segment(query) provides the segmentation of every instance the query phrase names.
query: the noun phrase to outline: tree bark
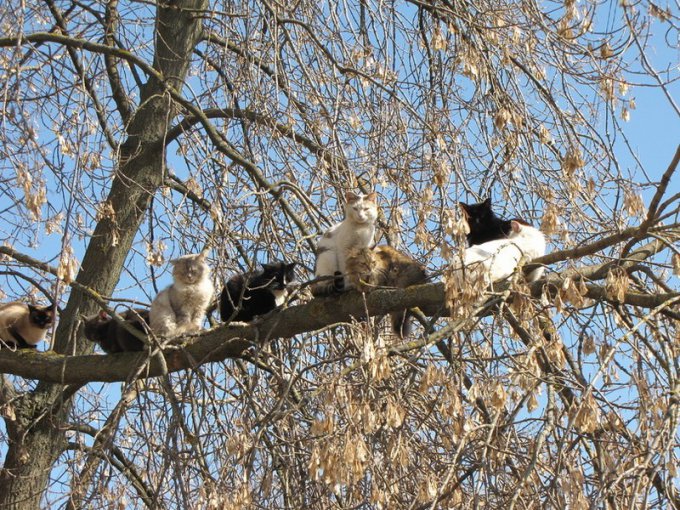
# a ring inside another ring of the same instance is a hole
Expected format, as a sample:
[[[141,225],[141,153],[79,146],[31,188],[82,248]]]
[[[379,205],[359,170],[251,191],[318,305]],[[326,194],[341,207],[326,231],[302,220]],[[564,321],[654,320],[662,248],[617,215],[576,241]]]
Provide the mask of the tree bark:
[[[178,110],[167,92],[169,88],[180,89],[188,71],[194,46],[200,41],[202,26],[197,13],[207,7],[207,0],[177,0],[158,7],[156,17],[154,68],[163,76],[164,82],[152,78],[142,87],[139,105],[127,127],[127,138],[121,146],[119,166],[107,199],[112,213],[100,221],[95,229],[83,259],[76,281],[102,295],[110,295],[118,282],[124,262],[154,194],[164,180],[165,137]],[[8,450],[0,477],[0,508],[32,509],[39,508],[41,497],[47,486],[52,466],[67,445],[61,429],[71,405],[69,392],[60,384],[42,382],[33,392],[23,395],[14,403],[16,420],[6,419],[9,436]],[[94,344],[78,342],[78,316],[96,312],[96,303],[74,288],[59,321],[54,350],[62,354],[84,354],[92,351]]]
[[[149,360],[144,377],[155,377],[165,373],[194,368],[205,363],[243,356],[248,349],[268,341],[285,338],[362,318],[366,315],[379,316],[407,308],[417,307],[427,316],[447,316],[444,285],[438,282],[401,289],[389,289],[377,290],[364,296],[354,291],[337,297],[320,298],[273,313],[249,324],[225,324],[186,338],[186,345],[168,347],[162,355]],[[125,382],[149,353],[123,353],[107,357],[104,364],[100,354],[74,356],[64,355],[46,355],[32,351],[16,352],[0,351],[0,371],[32,379],[72,385],[82,385],[92,382]],[[680,300],[680,293],[658,294],[654,295],[628,292],[623,297],[623,303],[650,309],[666,305],[670,308]],[[556,276],[532,284],[533,297],[539,298],[544,288],[549,295],[558,293],[563,280]],[[585,296],[604,301],[608,300],[604,287],[588,284]]]

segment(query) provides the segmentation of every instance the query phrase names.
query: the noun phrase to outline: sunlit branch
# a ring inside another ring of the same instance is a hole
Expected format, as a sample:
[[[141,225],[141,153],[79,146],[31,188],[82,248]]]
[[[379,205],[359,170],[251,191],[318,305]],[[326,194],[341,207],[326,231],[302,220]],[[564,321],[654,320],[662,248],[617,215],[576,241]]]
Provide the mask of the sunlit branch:
[[[186,346],[178,350],[166,350],[164,354],[168,372],[192,368],[204,363],[242,356],[248,349],[278,338],[287,338],[365,316],[367,310],[371,316],[383,315],[396,310],[417,307],[430,316],[444,309],[444,286],[441,282],[393,290],[377,290],[367,295],[365,302],[355,292],[335,298],[315,299],[308,303],[291,307],[278,313],[274,313],[255,323],[246,325],[226,324],[190,337]],[[141,355],[132,353],[109,356],[105,365],[101,363],[101,355],[76,356],[46,355],[33,352],[0,352],[0,370],[24,377],[68,384],[98,381],[105,382],[121,381],[130,376],[130,370]],[[623,300],[623,304],[651,308],[675,301],[680,293],[651,295],[627,292]],[[146,376],[150,377],[163,374],[165,367],[158,359],[151,359]],[[603,287],[588,284],[587,297],[602,299],[609,299]],[[560,287],[551,283],[549,292],[557,292]],[[416,343],[418,348],[425,344]]]

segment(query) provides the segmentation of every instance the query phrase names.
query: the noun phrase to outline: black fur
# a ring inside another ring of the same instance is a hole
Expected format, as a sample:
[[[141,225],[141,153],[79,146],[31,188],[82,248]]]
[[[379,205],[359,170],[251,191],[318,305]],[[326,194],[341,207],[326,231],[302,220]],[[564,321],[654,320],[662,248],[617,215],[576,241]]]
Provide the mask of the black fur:
[[[287,289],[289,284],[295,280],[294,270],[296,263],[277,262],[262,265],[262,270],[252,273],[236,275],[229,279],[221,294],[220,301],[220,314],[223,321],[229,320],[247,322],[251,321],[257,316],[266,314],[276,308],[275,296],[272,291],[283,291]]]
[[[14,344],[15,348],[20,349],[37,349],[37,345],[32,345],[27,342],[20,333],[16,327],[9,328],[11,334],[14,338]],[[11,344],[11,340],[9,343]]]
[[[103,351],[107,353],[132,352],[144,351],[146,345],[143,341],[137,338],[129,332],[121,325],[115,321],[104,312],[85,321],[84,333],[86,338],[91,341],[99,344]],[[120,315],[127,323],[142,333],[146,334],[145,323],[148,328],[149,318],[149,310],[128,310],[124,313]]]
[[[41,329],[46,329],[52,324],[54,319],[53,310],[53,305],[43,306],[45,307],[35,306],[28,303],[30,322]]]
[[[511,220],[504,220],[498,217],[493,211],[491,205],[491,199],[490,197],[482,202],[470,205],[460,202],[459,203],[469,227],[469,232],[467,235],[468,246],[478,245],[489,241],[506,238],[511,233]]]

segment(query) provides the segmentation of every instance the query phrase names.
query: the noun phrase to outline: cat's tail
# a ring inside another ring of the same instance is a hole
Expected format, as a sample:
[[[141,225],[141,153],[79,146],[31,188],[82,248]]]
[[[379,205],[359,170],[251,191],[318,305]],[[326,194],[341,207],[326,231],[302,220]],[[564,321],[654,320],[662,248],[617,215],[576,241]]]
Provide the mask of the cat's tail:
[[[402,310],[397,312],[393,312],[390,314],[392,330],[399,338],[404,338],[409,336],[412,332],[412,328],[411,319],[413,315],[409,310]]]

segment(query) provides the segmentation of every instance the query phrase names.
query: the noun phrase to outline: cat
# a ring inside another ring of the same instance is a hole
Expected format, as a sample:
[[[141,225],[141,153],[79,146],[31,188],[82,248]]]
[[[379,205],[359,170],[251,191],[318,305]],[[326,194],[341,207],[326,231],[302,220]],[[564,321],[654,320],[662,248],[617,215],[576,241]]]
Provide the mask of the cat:
[[[200,330],[208,307],[213,297],[214,288],[210,278],[210,269],[205,260],[207,252],[203,251],[199,254],[189,254],[170,261],[173,266],[173,284],[159,293],[151,304],[149,325],[154,333],[161,336],[171,336]]]
[[[545,254],[546,246],[545,236],[538,230],[522,220],[514,219],[510,221],[511,229],[507,238],[494,240],[469,247],[464,251],[463,266],[473,272],[480,270],[486,284],[494,283],[505,279],[513,273],[523,258],[526,263]],[[529,282],[537,281],[542,275],[544,268],[540,267],[528,274],[526,278]]]
[[[98,343],[104,352],[109,354],[123,352],[132,352],[143,351],[146,346],[144,341],[136,337],[128,331],[105,312],[101,311],[100,313],[85,319],[84,324],[84,335],[90,341]],[[149,322],[149,310],[136,309],[138,310],[127,310],[121,316],[128,324],[137,330],[146,335],[147,329]]]
[[[349,254],[346,265],[347,276],[350,286],[364,292],[369,292],[376,287],[383,287],[404,288],[427,281],[427,273],[423,265],[419,263],[409,256],[387,245],[381,245],[374,248],[352,249]],[[410,313],[406,310],[390,313],[393,332],[402,338],[409,335],[411,331]]]
[[[290,287],[295,280],[295,262],[290,263],[277,261],[267,264],[262,264],[262,270],[255,272],[236,275],[229,279],[220,296],[220,315],[223,321],[231,320],[235,321],[250,322],[256,316],[264,315],[284,303],[289,293]]]
[[[490,197],[480,203],[469,205],[459,201],[459,205],[463,213],[464,218],[469,228],[469,231],[466,237],[469,246],[479,245],[489,241],[506,238],[510,235],[511,229],[511,220],[504,220],[498,217],[493,211],[491,205],[491,199]]]
[[[345,275],[347,255],[351,249],[359,249],[371,247],[374,243],[374,238],[378,213],[375,192],[367,194],[356,194],[349,191],[346,195],[345,216],[341,222],[337,223],[324,233],[318,244],[316,252],[315,277],[322,277],[333,276],[334,278],[330,281],[317,282],[311,286],[312,294],[317,297],[347,290],[352,287]]]
[[[45,338],[47,331],[54,321],[53,305],[41,307],[14,301],[8,303],[0,304],[0,347],[4,343],[10,347],[26,349],[26,348],[35,349],[38,343]]]

